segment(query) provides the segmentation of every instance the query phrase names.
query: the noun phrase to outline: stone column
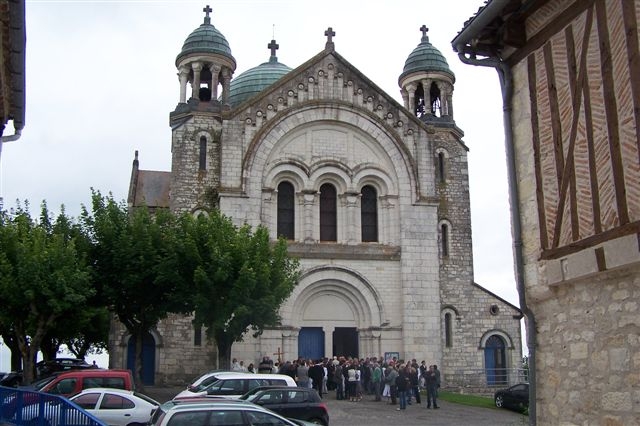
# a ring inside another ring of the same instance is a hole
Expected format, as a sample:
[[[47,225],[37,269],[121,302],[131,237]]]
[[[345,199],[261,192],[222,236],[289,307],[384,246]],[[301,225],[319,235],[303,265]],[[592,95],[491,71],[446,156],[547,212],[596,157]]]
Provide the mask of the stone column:
[[[355,226],[361,222],[358,220],[359,206],[359,200],[361,196],[359,193],[352,192],[350,193],[345,193],[344,197],[344,201],[346,209],[346,223],[342,224],[342,228],[345,230],[346,238],[348,244],[355,244],[361,240],[357,235],[362,226]]]
[[[452,99],[453,85],[448,85],[447,95],[446,100],[447,98],[447,115],[453,118],[453,110]]]
[[[298,336],[300,328],[290,327],[282,330],[282,350],[284,353],[284,361],[296,359],[298,354]]]
[[[303,217],[303,225],[304,229],[303,234],[303,240],[306,242],[313,242],[314,240],[313,228],[314,224],[314,207],[316,207],[316,201],[317,191],[309,191],[307,192],[303,192],[303,210],[304,208]]]
[[[218,65],[213,64],[209,66],[209,68],[212,76],[211,85],[211,99],[213,100],[217,100],[218,96],[219,72],[220,74],[221,67]]]
[[[227,105],[228,103],[229,98],[229,94],[231,75],[231,71],[229,68],[223,67],[222,70],[223,82],[222,80],[223,91],[222,95],[223,105]]]
[[[423,79],[421,82],[423,86],[424,97],[425,109],[425,113],[427,114],[431,114],[432,104],[430,89],[432,80],[428,79]]]
[[[325,344],[324,349],[324,356],[330,358],[334,355],[333,352],[333,332],[335,331],[335,327],[331,326],[327,326],[323,327]]]
[[[405,108],[409,110],[410,109],[409,104],[409,95],[406,89],[402,88],[400,91],[403,101]]]
[[[272,239],[277,239],[277,190],[273,189],[269,189],[267,190],[263,189],[262,196],[263,207],[261,210],[261,219],[262,223],[267,225],[267,226],[270,231],[270,235]],[[276,220],[271,219],[275,216]]]
[[[406,89],[408,93],[408,104],[407,109],[413,113],[415,116],[415,96],[416,86],[412,84],[406,85]]]
[[[194,74],[192,86],[192,98],[199,99],[200,79],[200,75],[202,68],[202,64],[197,62],[196,62],[192,64],[193,74]]]
[[[186,88],[188,80],[189,71],[188,67],[182,66],[184,67],[180,67],[178,74],[180,85],[180,95],[179,102],[182,103],[186,103]]]

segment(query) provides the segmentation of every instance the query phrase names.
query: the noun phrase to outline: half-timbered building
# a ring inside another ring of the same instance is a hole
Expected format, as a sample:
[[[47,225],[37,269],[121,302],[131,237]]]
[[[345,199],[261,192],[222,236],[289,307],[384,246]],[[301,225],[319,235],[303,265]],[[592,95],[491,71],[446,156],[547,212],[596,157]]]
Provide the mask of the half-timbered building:
[[[503,90],[507,160],[509,169],[515,258],[521,306],[526,316],[529,350],[532,356],[532,415],[539,424],[585,425],[590,424],[625,425],[639,424],[640,402],[640,249],[640,58],[638,29],[640,0],[490,0],[467,22],[452,43],[464,63],[497,68]]]

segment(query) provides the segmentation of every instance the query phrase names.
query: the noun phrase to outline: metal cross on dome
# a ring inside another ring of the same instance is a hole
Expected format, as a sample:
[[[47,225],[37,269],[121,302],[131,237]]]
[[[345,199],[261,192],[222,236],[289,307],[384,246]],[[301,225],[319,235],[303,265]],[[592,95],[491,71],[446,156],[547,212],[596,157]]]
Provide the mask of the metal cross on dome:
[[[422,37],[426,37],[429,30],[430,29],[425,26],[427,25],[423,25],[420,28],[421,33],[422,31]]]
[[[209,24],[211,19],[209,15],[212,11],[211,7],[208,5],[207,4],[205,8],[203,8],[203,12],[205,12],[205,16],[204,21],[206,24]]]
[[[270,43],[269,43],[267,47],[271,50],[271,56],[276,56],[276,50],[280,49],[279,48],[279,46],[276,42],[275,39],[272,39]]]

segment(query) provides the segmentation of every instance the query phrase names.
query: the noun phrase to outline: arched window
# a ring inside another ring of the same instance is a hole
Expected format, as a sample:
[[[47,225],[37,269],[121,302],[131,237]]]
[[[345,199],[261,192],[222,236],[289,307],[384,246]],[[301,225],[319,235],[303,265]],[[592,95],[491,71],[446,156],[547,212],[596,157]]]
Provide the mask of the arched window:
[[[425,96],[424,89],[422,83],[419,83],[416,89],[414,96],[414,102],[415,104],[414,109],[416,117],[422,117],[426,114],[425,107]]]
[[[443,223],[442,225],[441,223],[441,250],[442,256],[448,256],[449,254],[449,229],[448,225]]]
[[[294,192],[294,188],[291,183],[284,181],[279,184],[277,190],[277,237],[283,237],[289,240],[294,240],[295,236],[295,215]]]
[[[445,324],[445,346],[449,348],[450,347],[452,347],[452,317],[451,313],[446,313],[444,318]]]
[[[194,346],[201,346],[202,344],[202,326],[199,324],[195,325],[194,326]]]
[[[438,181],[441,183],[445,183],[445,156],[443,152],[439,152],[441,153],[438,153],[438,167],[437,165]]]
[[[368,185],[362,188],[361,193],[361,218],[362,242],[374,242],[378,241],[377,205],[377,194],[375,188]]]
[[[207,144],[207,140],[205,136],[201,136],[200,138],[199,161],[199,170],[206,170],[206,164]]]
[[[337,241],[337,199],[335,187],[332,185],[327,183],[320,186],[320,241]]]
[[[432,82],[430,89],[430,109],[432,115],[440,117],[441,115],[441,94],[440,90],[438,86],[435,82]]]

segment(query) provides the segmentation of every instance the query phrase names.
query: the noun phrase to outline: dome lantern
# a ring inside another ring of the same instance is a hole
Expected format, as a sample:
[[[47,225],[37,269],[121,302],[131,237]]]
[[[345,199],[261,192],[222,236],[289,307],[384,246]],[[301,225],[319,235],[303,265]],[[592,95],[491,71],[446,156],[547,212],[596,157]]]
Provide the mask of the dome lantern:
[[[204,22],[187,37],[180,52],[176,58],[175,64],[178,69],[178,74],[180,82],[180,103],[185,103],[187,99],[186,93],[187,83],[191,84],[192,92],[191,97],[202,101],[208,101],[218,99],[218,86],[222,84],[222,100],[225,105],[228,95],[231,77],[236,68],[236,62],[231,53],[230,46],[223,34],[211,24],[210,14],[212,10],[208,5],[202,9],[205,13]]]
[[[440,51],[431,44],[427,35],[428,29],[424,24],[420,29],[422,33],[421,41],[408,57],[399,78],[399,84],[405,107],[411,111],[418,117],[453,117],[452,98],[453,86],[455,82],[455,76],[449,67],[447,61]]]

